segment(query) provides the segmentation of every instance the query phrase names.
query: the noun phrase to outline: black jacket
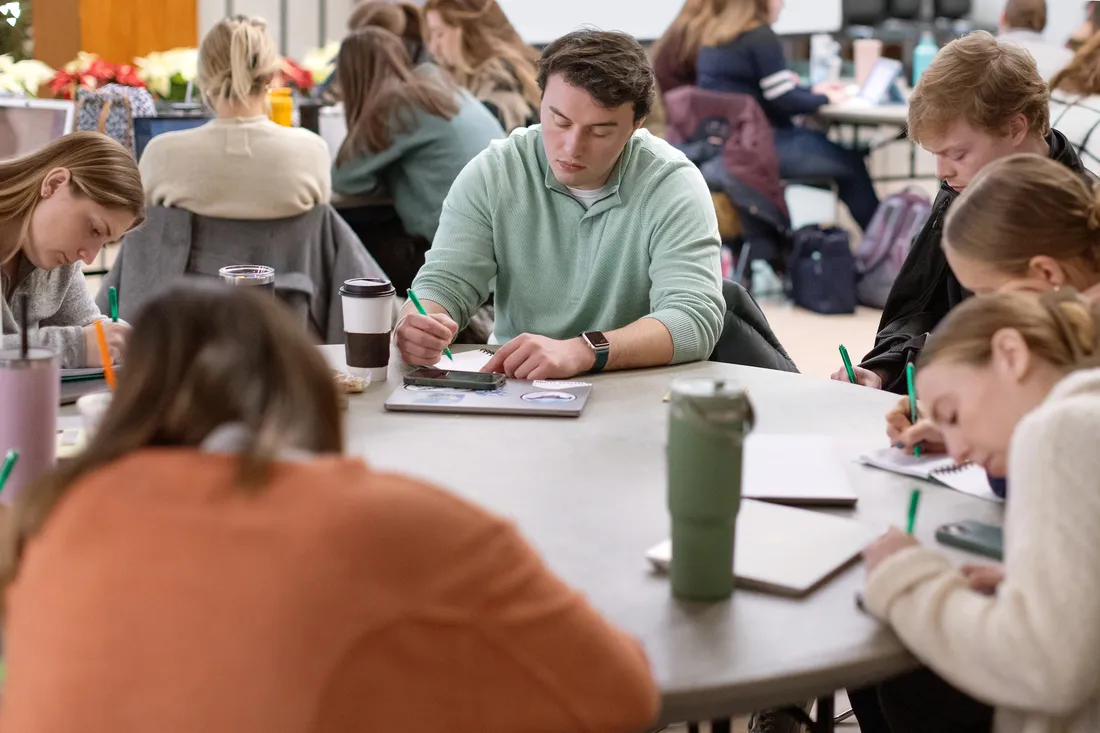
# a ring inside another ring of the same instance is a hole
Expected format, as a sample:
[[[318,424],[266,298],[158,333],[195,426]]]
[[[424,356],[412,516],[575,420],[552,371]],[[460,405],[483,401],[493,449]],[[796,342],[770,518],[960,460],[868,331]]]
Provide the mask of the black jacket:
[[[864,358],[861,367],[881,373],[885,390],[901,394],[906,392],[905,370],[907,363],[915,360],[928,335],[953,308],[971,295],[960,284],[949,267],[941,245],[942,230],[949,207],[959,195],[944,182],[934,204],[929,219],[914,241],[910,252],[893,286],[883,311],[875,346]],[[1085,177],[1089,176],[1073,147],[1059,131],[1052,131],[1047,140],[1050,146],[1050,157]]]

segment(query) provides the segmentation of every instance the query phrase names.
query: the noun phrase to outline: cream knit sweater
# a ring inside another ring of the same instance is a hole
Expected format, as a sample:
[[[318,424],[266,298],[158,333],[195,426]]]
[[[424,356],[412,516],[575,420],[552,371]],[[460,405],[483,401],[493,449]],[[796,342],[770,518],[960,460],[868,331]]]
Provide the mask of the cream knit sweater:
[[[144,151],[139,164],[148,204],[183,208],[202,216],[253,220],[285,218],[301,214],[320,204],[329,203],[331,196],[330,154],[324,140],[308,130],[282,127],[264,117],[214,120],[195,129],[161,134],[151,140]]]
[[[1010,494],[1005,524],[1006,578],[995,597],[976,594],[942,554],[930,548],[909,548],[886,560],[869,577],[864,599],[868,611],[887,621],[920,660],[959,689],[996,708],[995,733],[1084,733],[1100,730],[1100,428],[1100,368],[1077,373],[1063,380],[1038,409],[1023,420],[1014,432],[1009,463]]]

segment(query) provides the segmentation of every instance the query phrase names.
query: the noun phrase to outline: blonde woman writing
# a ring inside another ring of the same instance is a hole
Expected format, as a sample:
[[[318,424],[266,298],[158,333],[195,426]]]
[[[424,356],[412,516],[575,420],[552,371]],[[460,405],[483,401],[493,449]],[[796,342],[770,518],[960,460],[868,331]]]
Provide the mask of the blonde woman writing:
[[[38,151],[19,159],[0,163],[0,279],[3,349],[18,347],[24,314],[18,311],[24,295],[27,299],[26,322],[37,334],[35,342],[58,352],[63,368],[102,366],[93,323],[103,318],[88,291],[81,268],[94,261],[105,244],[115,242],[144,219],[144,198],[138,169],[131,155],[113,140],[97,133],[79,132],[57,139]],[[129,331],[128,324],[105,322],[104,326],[113,361],[119,360]]]
[[[1100,552],[1100,451],[1095,450],[1100,422],[1100,305],[1089,305],[1068,290],[1042,295],[1007,293],[972,298],[952,312],[936,330],[921,353],[917,384],[928,413],[941,431],[949,453],[958,462],[973,462],[996,474],[1007,474],[1013,487],[1005,522],[1005,561],[1002,575],[993,570],[961,572],[939,550],[921,547],[913,538],[894,529],[864,551],[868,572],[864,600],[867,610],[890,624],[914,655],[952,686],[994,709],[991,728],[998,733],[1085,733],[1100,730]],[[878,691],[891,731],[990,731],[990,718],[976,709],[967,724],[951,724],[965,704],[947,684],[934,696],[926,672],[885,683]]]

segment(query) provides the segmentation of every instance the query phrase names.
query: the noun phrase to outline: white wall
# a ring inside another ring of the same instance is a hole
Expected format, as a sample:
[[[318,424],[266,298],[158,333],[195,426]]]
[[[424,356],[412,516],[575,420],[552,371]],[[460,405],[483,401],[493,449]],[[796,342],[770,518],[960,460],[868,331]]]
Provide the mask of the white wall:
[[[347,20],[355,0],[199,0],[198,6],[200,39],[212,26],[229,12],[261,17],[267,21],[270,35],[282,46],[281,51],[292,58],[300,60],[307,51],[320,45],[326,40],[339,40],[344,36]]]
[[[544,44],[582,25],[590,24],[605,29],[623,30],[643,40],[654,40],[662,34],[681,7],[681,0],[498,0],[524,39],[533,44]],[[281,44],[285,41],[284,54],[299,59],[306,51],[319,45],[324,39],[337,40],[343,37],[347,18],[356,0],[199,0],[199,37],[229,12],[262,17],[267,21],[271,35]],[[776,32],[789,34],[839,30],[841,23],[841,0],[787,0],[787,7],[776,27]]]
[[[583,25],[592,25],[605,30],[619,30],[627,32],[644,41],[655,40],[660,37],[681,8],[684,0],[552,0],[497,0],[524,39],[531,44],[544,44]],[[787,0],[786,8],[774,29],[781,34],[808,33],[839,30],[841,25],[841,0]]]

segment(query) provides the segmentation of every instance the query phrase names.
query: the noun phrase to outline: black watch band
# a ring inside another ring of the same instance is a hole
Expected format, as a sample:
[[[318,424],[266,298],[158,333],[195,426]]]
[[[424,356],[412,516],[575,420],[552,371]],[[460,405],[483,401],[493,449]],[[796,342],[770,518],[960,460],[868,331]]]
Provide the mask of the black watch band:
[[[608,363],[610,351],[610,343],[604,334],[598,331],[591,331],[583,334],[582,338],[585,342],[593,351],[595,355],[595,362],[589,373],[597,374],[603,371]]]

